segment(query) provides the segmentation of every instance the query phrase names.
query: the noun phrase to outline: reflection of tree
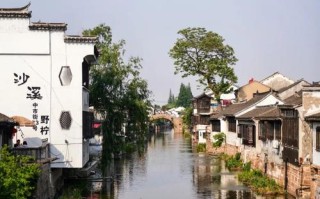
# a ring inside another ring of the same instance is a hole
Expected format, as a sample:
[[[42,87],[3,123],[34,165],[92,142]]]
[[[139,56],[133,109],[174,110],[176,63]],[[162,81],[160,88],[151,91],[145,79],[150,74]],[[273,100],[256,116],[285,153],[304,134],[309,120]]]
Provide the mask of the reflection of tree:
[[[227,191],[226,194],[226,199],[234,199],[238,198],[237,195],[237,191]]]
[[[212,194],[212,189],[213,191],[211,184],[213,180],[213,176],[217,176],[218,172],[214,172],[213,166],[211,164],[211,159],[206,156],[202,156],[204,157],[199,157],[195,158],[193,172],[193,182],[198,194],[204,196],[211,196]]]

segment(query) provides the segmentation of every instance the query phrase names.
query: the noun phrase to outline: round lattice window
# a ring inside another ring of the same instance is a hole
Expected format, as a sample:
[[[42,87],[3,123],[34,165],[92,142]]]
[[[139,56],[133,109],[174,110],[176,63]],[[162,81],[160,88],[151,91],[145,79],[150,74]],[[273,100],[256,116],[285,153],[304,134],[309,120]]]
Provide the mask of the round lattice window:
[[[72,121],[72,119],[71,115],[69,111],[63,111],[60,116],[60,124],[62,129],[68,129],[66,130],[70,129]]]

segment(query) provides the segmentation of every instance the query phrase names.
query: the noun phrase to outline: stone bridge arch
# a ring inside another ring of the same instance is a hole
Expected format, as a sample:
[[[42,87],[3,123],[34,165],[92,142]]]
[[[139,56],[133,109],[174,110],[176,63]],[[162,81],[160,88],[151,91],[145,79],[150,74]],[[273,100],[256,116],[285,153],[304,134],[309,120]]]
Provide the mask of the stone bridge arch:
[[[181,117],[177,117],[169,114],[155,114],[150,116],[150,121],[153,121],[159,119],[165,119],[169,121],[173,124],[175,134],[176,133],[182,133],[182,119]]]

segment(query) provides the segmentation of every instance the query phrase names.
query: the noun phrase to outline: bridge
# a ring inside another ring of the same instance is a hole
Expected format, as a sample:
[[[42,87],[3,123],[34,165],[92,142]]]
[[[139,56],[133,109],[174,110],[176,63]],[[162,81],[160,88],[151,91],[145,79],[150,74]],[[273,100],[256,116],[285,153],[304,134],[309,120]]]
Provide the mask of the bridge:
[[[170,121],[173,125],[175,134],[176,133],[182,133],[182,119],[181,117],[177,117],[174,115],[162,113],[158,114],[155,114],[150,116],[150,121],[152,121],[160,119],[164,119]]]

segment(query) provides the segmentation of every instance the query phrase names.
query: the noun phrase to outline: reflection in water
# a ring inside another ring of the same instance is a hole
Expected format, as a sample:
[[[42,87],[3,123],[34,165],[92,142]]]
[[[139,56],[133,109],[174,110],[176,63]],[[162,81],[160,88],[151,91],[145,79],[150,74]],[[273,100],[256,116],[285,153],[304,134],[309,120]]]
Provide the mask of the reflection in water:
[[[120,160],[115,160],[113,164],[108,168],[110,176],[113,176],[113,181],[109,181],[101,185],[101,182],[97,182],[93,185],[99,190],[101,198],[120,199],[151,199],[176,198],[191,199],[197,198],[238,199],[263,199],[268,197],[258,197],[236,179],[236,173],[232,173],[227,170],[224,163],[216,157],[195,153],[192,149],[191,143],[178,134],[174,134],[173,131],[167,131],[162,133],[158,133],[150,137],[147,150],[143,155],[134,154]]]

